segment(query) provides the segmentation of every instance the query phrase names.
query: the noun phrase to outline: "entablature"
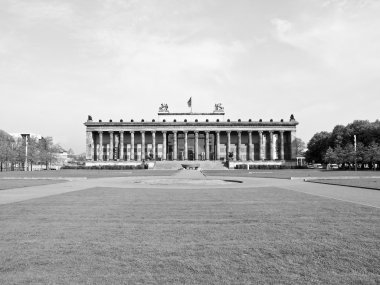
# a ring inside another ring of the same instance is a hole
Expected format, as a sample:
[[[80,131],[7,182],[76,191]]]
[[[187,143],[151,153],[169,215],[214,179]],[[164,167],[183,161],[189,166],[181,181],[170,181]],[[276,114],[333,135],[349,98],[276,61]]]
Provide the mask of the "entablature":
[[[86,131],[92,132],[90,131],[117,132],[128,132],[132,131],[137,132],[261,132],[259,131],[266,132],[295,131],[297,127],[293,126],[262,126],[258,127],[248,126],[237,126],[233,127],[219,126],[218,127],[212,126],[178,126],[174,127],[170,126],[157,126],[153,127],[143,126],[145,127],[137,126],[111,126],[104,125],[100,126],[88,126]]]

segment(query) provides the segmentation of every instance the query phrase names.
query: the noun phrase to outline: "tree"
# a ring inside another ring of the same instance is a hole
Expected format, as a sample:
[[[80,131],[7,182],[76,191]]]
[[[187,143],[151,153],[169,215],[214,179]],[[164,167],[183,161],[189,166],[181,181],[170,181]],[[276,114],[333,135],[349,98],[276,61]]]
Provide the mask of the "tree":
[[[357,137],[357,141],[362,143],[366,146],[370,145],[373,141],[376,141],[375,135],[376,123],[377,122],[371,123],[367,120],[356,120],[352,123],[347,125],[346,130],[347,128],[347,133],[349,136],[347,139],[351,144],[353,140],[353,136],[356,135]]]
[[[320,132],[315,134],[308,144],[308,149],[306,153],[306,160],[310,162],[314,161],[318,162],[324,160],[331,160],[334,153],[336,159],[340,161],[339,163],[346,163],[353,164],[355,160],[361,162],[374,163],[372,162],[368,162],[370,155],[363,155],[370,150],[367,148],[374,143],[380,144],[380,121],[370,122],[367,120],[356,120],[346,126],[340,125],[336,125],[331,133],[325,132]],[[357,139],[357,149],[356,154],[353,145],[355,135]],[[329,146],[331,149],[326,157]],[[372,156],[374,151],[372,150]]]
[[[377,164],[380,160],[380,145],[374,142],[373,142],[365,149],[364,156],[364,161],[373,167],[376,162]]]
[[[329,147],[326,152],[326,153],[324,157],[324,161],[327,163],[337,163],[338,161],[338,157],[336,153],[333,148]]]
[[[30,136],[28,139],[28,147],[27,158],[28,164],[30,163],[30,167],[33,168],[33,165],[38,163],[39,161],[40,163],[39,148],[39,141],[36,137]],[[22,153],[23,161],[25,161],[25,141],[23,141],[23,148],[21,151]],[[29,166],[29,165],[24,166],[27,167]]]
[[[354,165],[356,156],[355,150],[353,145],[351,144],[347,144],[342,150],[342,162],[344,166],[347,162],[349,168],[351,168],[352,165]]]
[[[45,164],[46,169],[49,169],[49,165],[57,161],[57,152],[58,154],[60,148],[59,146],[54,144],[53,141],[52,137],[46,137],[39,140],[39,147],[38,145],[39,153],[39,160],[40,162]]]
[[[333,148],[334,148],[339,145],[339,146],[343,146],[345,144],[343,143],[345,140],[345,126],[341,125],[336,125],[338,126],[335,126],[331,134],[330,135],[329,142],[329,146]]]
[[[13,156],[14,154],[12,150],[13,145],[14,141],[13,137],[4,131],[0,130],[0,171],[3,171],[4,165],[6,169],[7,167],[8,169],[8,164],[13,160]]]
[[[326,153],[326,152],[329,147],[329,142],[331,134],[332,133],[326,132],[319,132],[314,135],[311,139],[307,145],[307,150],[305,154],[306,158],[307,161],[312,162],[322,162]]]
[[[296,141],[297,151],[297,156],[301,156],[301,157],[305,155],[306,145],[306,144],[302,139],[298,138],[296,138],[295,141]]]

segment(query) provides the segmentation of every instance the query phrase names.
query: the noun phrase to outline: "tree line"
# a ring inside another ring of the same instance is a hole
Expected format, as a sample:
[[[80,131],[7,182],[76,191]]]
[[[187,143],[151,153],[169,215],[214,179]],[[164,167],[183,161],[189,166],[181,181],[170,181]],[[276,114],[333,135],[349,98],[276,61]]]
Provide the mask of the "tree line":
[[[25,166],[26,155],[25,144],[25,139],[18,137],[16,138],[5,132],[0,129],[0,171],[7,170],[23,170]],[[35,137],[28,137],[28,144],[27,159],[29,168],[37,164],[44,165],[48,169],[52,163],[58,162],[58,154],[60,150],[60,146],[53,143],[53,139],[50,137],[46,137],[39,139]]]
[[[307,144],[307,150],[305,155],[308,162],[320,162],[341,164],[344,167],[351,167],[357,162],[362,169],[367,165],[369,168],[380,167],[380,121],[370,122],[367,120],[356,120],[346,126],[340,125],[335,126],[332,132],[327,132],[325,131],[316,133]],[[355,149],[355,135],[356,137],[356,152]]]

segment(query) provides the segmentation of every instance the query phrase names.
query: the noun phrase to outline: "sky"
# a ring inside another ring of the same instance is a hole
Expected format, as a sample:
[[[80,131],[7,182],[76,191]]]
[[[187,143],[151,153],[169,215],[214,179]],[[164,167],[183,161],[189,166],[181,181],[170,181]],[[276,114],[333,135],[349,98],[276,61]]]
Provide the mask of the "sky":
[[[299,122],[296,135],[306,142],[318,131],[332,131],[335,125],[346,124],[358,119],[374,121],[379,118],[380,92],[380,0],[139,0],[0,0],[0,129],[11,133],[30,132],[53,137],[55,142],[67,149],[72,148],[76,154],[85,151],[85,122],[90,114],[94,120],[156,120],[159,104],[167,103],[171,112],[188,112],[187,101],[192,96],[193,112],[212,112],[215,103],[222,103],[225,108],[226,118],[248,120],[288,120],[292,113]]]

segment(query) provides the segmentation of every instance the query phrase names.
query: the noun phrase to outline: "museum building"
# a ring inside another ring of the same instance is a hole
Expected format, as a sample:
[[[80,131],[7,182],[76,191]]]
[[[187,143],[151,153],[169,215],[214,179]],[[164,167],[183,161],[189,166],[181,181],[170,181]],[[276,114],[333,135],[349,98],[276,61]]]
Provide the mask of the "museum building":
[[[240,119],[236,121],[225,119],[224,107],[216,103],[213,112],[205,113],[170,113],[167,104],[160,104],[157,120],[125,121],[121,120],[117,122],[110,120],[108,122],[94,121],[90,115],[84,124],[86,128],[86,157],[88,164],[114,164],[148,160],[185,160],[228,161],[273,162],[296,162],[296,127],[298,123],[292,114],[287,122],[282,119],[278,121],[248,120],[244,121]]]

